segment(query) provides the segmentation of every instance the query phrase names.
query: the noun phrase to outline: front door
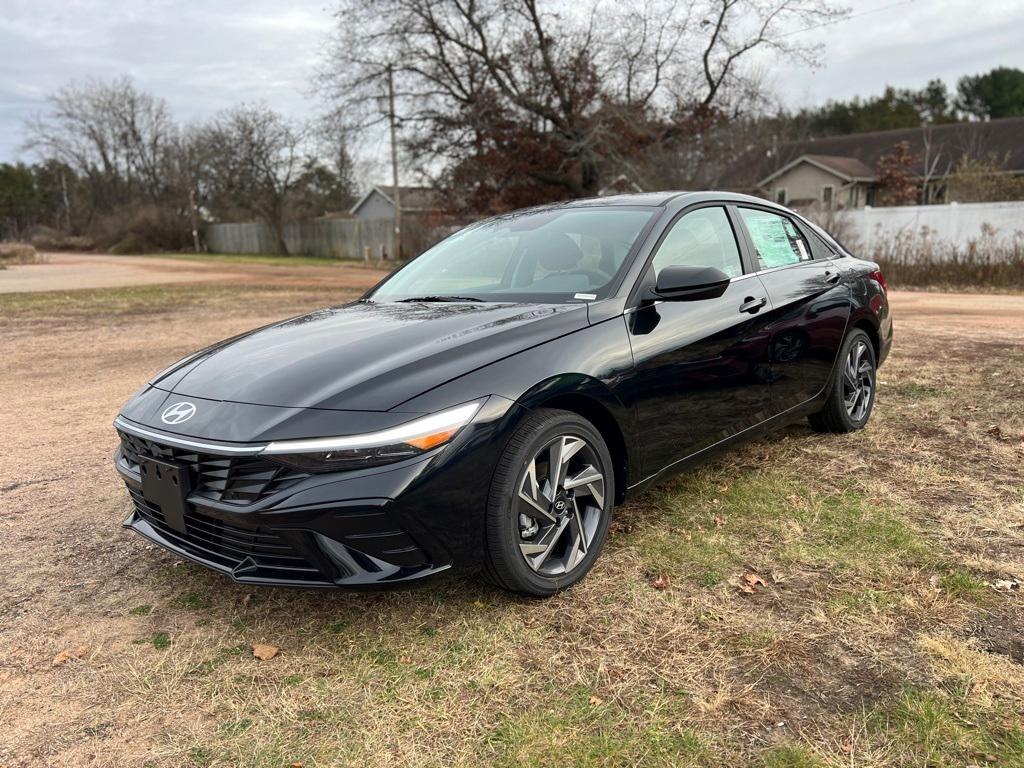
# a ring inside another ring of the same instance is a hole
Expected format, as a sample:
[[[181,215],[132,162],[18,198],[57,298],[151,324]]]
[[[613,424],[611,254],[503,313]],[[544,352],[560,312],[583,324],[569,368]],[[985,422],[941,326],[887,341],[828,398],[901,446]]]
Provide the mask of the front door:
[[[770,350],[773,412],[781,413],[814,398],[827,384],[845,333],[851,309],[850,287],[844,283],[842,271],[832,261],[830,252],[822,246],[815,248],[793,219],[777,212],[751,207],[738,207],[761,278],[773,307],[769,314]]]
[[[763,319],[771,309],[766,290],[755,275],[744,274],[733,220],[723,206],[708,206],[685,212],[662,237],[644,280],[653,286],[658,271],[666,267],[680,265],[717,267],[733,279],[722,296],[713,299],[645,302],[625,316],[635,363],[635,375],[629,386],[642,437],[644,476],[649,476],[767,418],[770,407],[768,338]]]

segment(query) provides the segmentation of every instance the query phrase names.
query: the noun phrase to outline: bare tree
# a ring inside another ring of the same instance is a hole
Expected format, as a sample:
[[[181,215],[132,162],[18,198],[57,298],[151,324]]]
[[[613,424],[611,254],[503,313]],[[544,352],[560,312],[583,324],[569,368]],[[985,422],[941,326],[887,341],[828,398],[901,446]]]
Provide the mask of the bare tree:
[[[299,185],[308,157],[304,150],[308,135],[306,127],[291,123],[264,105],[241,105],[228,110],[215,119],[206,134],[212,198],[221,211],[250,213],[272,228],[280,254],[288,252],[284,236],[284,224],[290,197]]]
[[[722,109],[738,110],[751,73],[747,64],[753,50],[769,49],[783,55],[814,59],[816,50],[793,43],[787,33],[797,27],[825,23],[842,15],[828,0],[645,0],[641,6],[625,6],[605,0],[590,0],[574,7],[537,0],[340,0],[337,30],[319,82],[340,120],[362,128],[381,120],[385,73],[393,67],[400,113],[408,144],[428,167],[441,165],[450,170],[470,160],[477,166],[466,177],[532,184],[548,196],[577,196],[595,194],[611,158],[628,159],[641,147],[708,124]]]
[[[164,173],[167,153],[177,134],[177,129],[164,101],[136,88],[129,78],[123,77],[108,83],[96,80],[68,84],[51,96],[49,113],[28,121],[26,146],[43,157],[63,162],[88,181],[94,204],[104,210],[141,195],[156,203],[167,190]]]

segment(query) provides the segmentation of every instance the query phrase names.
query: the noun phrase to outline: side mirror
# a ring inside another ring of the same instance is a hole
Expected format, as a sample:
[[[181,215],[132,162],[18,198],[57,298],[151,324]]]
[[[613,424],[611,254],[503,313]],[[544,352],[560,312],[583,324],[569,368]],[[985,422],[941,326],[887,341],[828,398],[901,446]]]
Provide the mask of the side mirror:
[[[667,301],[686,301],[710,299],[720,297],[729,285],[730,277],[721,270],[713,267],[685,266],[672,266],[662,269],[657,275],[656,284],[652,292],[656,298]]]

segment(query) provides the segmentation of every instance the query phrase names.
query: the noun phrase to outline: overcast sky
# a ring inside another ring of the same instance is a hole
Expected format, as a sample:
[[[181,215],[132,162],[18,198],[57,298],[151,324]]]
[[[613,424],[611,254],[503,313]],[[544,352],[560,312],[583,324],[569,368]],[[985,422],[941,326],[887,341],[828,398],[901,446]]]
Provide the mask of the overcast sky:
[[[32,158],[19,151],[25,118],[46,108],[45,96],[69,80],[130,74],[138,86],[165,98],[178,120],[202,118],[239,101],[263,101],[293,117],[313,114],[318,106],[307,90],[322,42],[332,25],[330,0],[0,0],[0,161]],[[765,56],[760,63],[786,103],[792,106],[879,92],[887,84],[917,88],[936,76],[954,86],[959,75],[979,73],[1000,65],[1024,67],[1024,1],[1007,0],[847,0],[855,15],[841,24],[800,33],[798,39],[827,45],[825,66],[814,72]]]

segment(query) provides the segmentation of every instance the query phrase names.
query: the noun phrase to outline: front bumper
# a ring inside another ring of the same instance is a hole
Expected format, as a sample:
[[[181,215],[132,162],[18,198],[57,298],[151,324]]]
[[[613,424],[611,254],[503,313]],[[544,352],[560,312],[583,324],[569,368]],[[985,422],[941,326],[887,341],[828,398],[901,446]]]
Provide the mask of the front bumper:
[[[121,419],[116,423],[122,442],[115,455],[115,465],[127,487],[133,508],[122,525],[176,554],[246,584],[371,588],[404,585],[445,572],[477,570],[482,561],[483,518],[490,478],[515,409],[492,399],[477,418],[449,445],[423,457],[385,467],[354,472],[307,475],[269,471],[258,462],[240,463],[237,457],[213,452],[211,447],[198,452],[174,443],[174,435],[162,442],[159,431]],[[138,462],[139,456],[173,461],[187,467],[193,478],[182,525],[144,497]]]

